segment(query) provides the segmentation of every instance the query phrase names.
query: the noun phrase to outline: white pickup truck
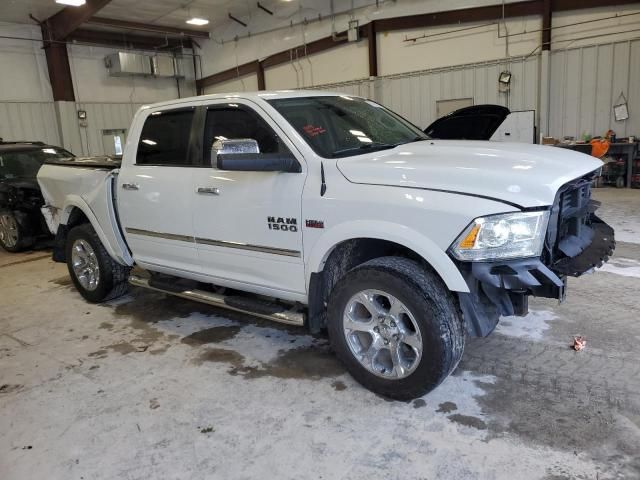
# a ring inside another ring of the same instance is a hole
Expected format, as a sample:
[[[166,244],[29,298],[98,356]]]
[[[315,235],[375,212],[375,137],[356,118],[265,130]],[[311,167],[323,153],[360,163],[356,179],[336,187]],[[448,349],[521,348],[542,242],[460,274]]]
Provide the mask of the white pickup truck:
[[[101,302],[119,296],[131,284],[307,328],[314,333],[327,329],[333,349],[356,380],[377,393],[397,399],[411,399],[432,390],[454,370],[462,355],[466,335],[487,336],[495,327],[501,315],[526,315],[530,295],[564,300],[567,276],[578,276],[603,264],[615,248],[614,231],[593,214],[597,205],[591,198],[591,183],[602,165],[595,158],[558,148],[520,144],[432,140],[412,124],[371,100],[326,92],[282,91],[201,96],[141,107],[133,119],[121,164],[105,158],[55,160],[42,167],[37,177],[47,204],[42,210],[56,239],[54,260],[66,262],[76,289],[90,302]],[[134,265],[148,274],[131,274]]]

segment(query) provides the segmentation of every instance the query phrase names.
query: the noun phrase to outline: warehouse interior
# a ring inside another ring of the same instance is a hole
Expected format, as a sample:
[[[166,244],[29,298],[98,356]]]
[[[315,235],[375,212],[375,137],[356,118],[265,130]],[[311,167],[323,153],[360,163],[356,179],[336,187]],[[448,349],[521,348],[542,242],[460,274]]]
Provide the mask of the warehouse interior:
[[[262,0],[258,2],[221,0],[2,0],[0,6],[0,165],[5,145],[20,144],[59,148],[76,156],[126,160],[127,147],[137,142],[134,115],[149,105],[197,97],[200,101],[241,99],[250,92],[266,95],[330,91],[347,98],[361,97],[382,105],[427,134],[434,122],[463,108],[486,105],[505,107],[515,124],[499,128],[489,141],[497,148],[509,141],[544,145],[548,152],[575,151],[604,161],[591,190],[600,207],[597,215],[615,230],[615,253],[591,273],[569,279],[566,300],[530,297],[527,316],[502,316],[493,334],[484,338],[468,337],[460,365],[437,389],[410,401],[391,400],[360,385],[336,358],[327,335],[135,286],[120,298],[88,304],[74,288],[65,264],[55,262],[55,232],[48,231],[17,252],[0,248],[0,475],[4,479],[50,478],[55,479],[255,478],[396,479],[640,479],[640,324],[640,138],[640,2],[627,0]],[[482,164],[493,153],[477,153],[477,184],[491,181]],[[12,211],[5,204],[4,175],[0,168],[0,214]]]

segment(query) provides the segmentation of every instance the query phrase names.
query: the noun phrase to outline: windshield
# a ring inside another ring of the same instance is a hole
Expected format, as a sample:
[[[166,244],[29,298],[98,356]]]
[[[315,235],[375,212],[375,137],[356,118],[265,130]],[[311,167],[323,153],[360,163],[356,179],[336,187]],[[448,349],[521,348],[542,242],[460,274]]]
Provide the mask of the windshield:
[[[0,178],[6,179],[19,178],[35,178],[39,169],[46,160],[58,158],[63,158],[74,157],[71,153],[63,149],[52,147],[43,147],[32,149],[4,152],[0,152]]]
[[[410,123],[375,102],[359,98],[346,96],[320,96],[268,100],[270,104],[295,128],[317,154],[326,158],[335,158],[362,154],[374,151],[392,148],[405,143],[428,139],[429,137]]]

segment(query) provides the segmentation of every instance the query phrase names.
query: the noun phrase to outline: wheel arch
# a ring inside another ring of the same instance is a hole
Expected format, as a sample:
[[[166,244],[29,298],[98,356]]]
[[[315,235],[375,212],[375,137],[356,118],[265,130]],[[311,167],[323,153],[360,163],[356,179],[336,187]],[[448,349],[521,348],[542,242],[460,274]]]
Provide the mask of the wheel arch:
[[[56,236],[56,248],[60,247],[64,252],[64,244],[69,230],[75,226],[85,223],[91,224],[107,252],[114,260],[123,265],[131,266],[133,261],[127,252],[120,251],[114,247],[109,237],[101,226],[97,217],[87,203],[79,196],[72,195],[67,198],[64,206],[61,210],[58,229]],[[56,258],[56,260],[66,261],[65,259]]]
[[[307,290],[309,295],[309,327],[312,332],[316,332],[323,328],[326,323],[326,306],[329,295],[333,287],[344,274],[356,266],[373,259],[386,256],[400,256],[412,259],[434,272],[451,292],[469,292],[469,288],[457,267],[444,251],[428,238],[402,225],[396,225],[389,222],[379,222],[376,228],[362,229],[358,232],[352,229],[353,223],[349,226],[322,238],[317,242],[308,258]],[[402,236],[390,234],[394,228],[401,232]]]

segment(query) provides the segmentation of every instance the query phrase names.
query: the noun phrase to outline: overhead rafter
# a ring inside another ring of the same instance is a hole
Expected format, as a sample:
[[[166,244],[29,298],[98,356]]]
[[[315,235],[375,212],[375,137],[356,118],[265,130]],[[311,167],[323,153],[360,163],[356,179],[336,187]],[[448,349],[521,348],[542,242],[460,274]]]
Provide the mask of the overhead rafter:
[[[369,77],[374,77],[378,76],[377,46],[376,21],[371,21],[366,27],[366,34],[368,42]]]
[[[475,7],[424,14],[396,17],[376,20],[376,31],[381,32],[403,30],[464,23],[489,21],[504,18],[540,15],[542,6],[542,0],[529,0],[526,1],[479,7]]]
[[[552,0],[552,10],[555,11],[582,10],[581,9],[617,6],[638,3],[638,0]]]
[[[44,23],[41,28],[44,46],[45,57],[54,101],[74,101],[75,99],[72,79],[66,44],[50,40],[52,40],[49,32]]]
[[[552,18],[552,0],[543,0],[542,21],[542,50],[546,51],[550,50],[551,46],[551,40]]]
[[[67,37],[67,41],[74,41],[79,43],[106,46],[110,46],[129,49],[148,50],[186,48],[192,48],[191,38],[169,38],[154,36],[149,36],[97,30],[82,29],[78,29]]]
[[[85,22],[86,24],[106,27],[110,27],[127,30],[131,30],[155,33],[206,39],[210,38],[209,32],[201,30],[187,29],[156,25],[137,22],[126,21],[93,16]]]
[[[109,0],[87,0],[85,5],[78,7],[66,7],[61,10],[41,23],[42,37],[52,91],[54,101],[74,101],[75,98],[71,73],[66,45],[59,42],[63,41],[83,23],[111,1]]]
[[[47,27],[53,39],[58,40],[63,40],[74,31],[109,3],[112,0],[87,0],[84,5],[77,7],[66,7],[46,20]]]

